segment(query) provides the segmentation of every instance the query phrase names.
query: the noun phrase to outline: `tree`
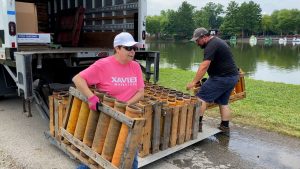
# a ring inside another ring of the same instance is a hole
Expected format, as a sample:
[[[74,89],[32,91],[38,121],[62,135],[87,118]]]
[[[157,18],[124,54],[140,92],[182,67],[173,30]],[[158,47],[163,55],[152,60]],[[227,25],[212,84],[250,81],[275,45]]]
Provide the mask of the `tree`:
[[[252,34],[260,30],[261,28],[261,20],[262,18],[260,5],[253,2],[254,1],[249,1],[249,3],[243,2],[239,8],[238,14],[237,17],[238,21],[237,23],[240,28],[242,33],[242,37],[244,37],[245,32],[249,37]]]
[[[146,21],[146,31],[152,35],[153,34],[155,34],[156,38],[159,38],[159,35],[161,31],[161,25],[160,21],[162,17],[160,16],[156,16],[157,15],[153,16],[147,16]]]
[[[282,32],[286,34],[292,33],[296,28],[295,25],[296,27],[296,20],[293,15],[293,12],[291,10],[283,9],[284,10],[280,10],[277,18],[278,20],[278,27],[281,31]]]
[[[220,31],[221,31],[223,36],[229,38],[231,36],[237,35],[240,29],[238,26],[238,22],[239,22],[238,18],[239,6],[235,1],[230,1],[232,2],[229,2],[228,6],[225,13],[226,13],[225,18],[224,16],[224,21],[220,27]]]
[[[177,23],[176,18],[177,12],[173,10],[166,10],[168,11],[163,11],[162,13],[164,17],[168,19],[166,19],[167,21],[168,22],[164,25],[163,29],[163,33],[164,32],[169,35],[172,35],[176,33],[176,25]]]
[[[160,23],[161,27],[161,33],[164,35],[168,34],[167,26],[169,22],[169,15],[175,11],[171,10],[166,10],[168,11],[162,10],[160,15],[161,17]]]
[[[175,18],[171,18],[175,21],[173,22],[175,25],[175,29],[177,36],[179,39],[190,38],[193,32],[194,28],[193,14],[195,7],[185,1],[184,1],[180,7],[179,8],[177,13],[175,13]]]
[[[220,4],[216,4],[212,2],[209,2],[205,7],[201,8],[201,10],[195,12],[194,17],[196,27],[204,27],[208,29],[218,29],[220,26],[222,22],[222,17],[220,16],[223,12],[223,6]]]
[[[190,38],[194,29],[194,22],[192,18],[194,10],[195,7],[184,1],[177,11],[171,10],[163,11],[162,10],[161,15],[165,16],[162,18],[168,18],[164,20],[168,21],[164,23],[163,29],[166,34],[174,36],[177,39],[183,39]]]
[[[279,12],[280,11],[276,10],[271,14],[271,19],[273,27],[272,30],[278,34],[282,34],[282,33],[279,27],[278,22],[278,18]]]
[[[300,11],[296,9],[289,10],[285,9],[281,10],[274,11],[271,15],[272,25],[274,25],[274,27],[273,29],[276,33],[281,35],[286,34],[295,34],[299,33],[300,19]]]
[[[272,23],[272,19],[271,16],[267,15],[263,15],[262,18],[262,25],[263,35],[268,35],[269,32],[272,32],[273,27]]]
[[[299,34],[300,32],[300,11],[296,9],[292,9],[291,11],[294,25],[293,24],[294,30],[294,34]]]

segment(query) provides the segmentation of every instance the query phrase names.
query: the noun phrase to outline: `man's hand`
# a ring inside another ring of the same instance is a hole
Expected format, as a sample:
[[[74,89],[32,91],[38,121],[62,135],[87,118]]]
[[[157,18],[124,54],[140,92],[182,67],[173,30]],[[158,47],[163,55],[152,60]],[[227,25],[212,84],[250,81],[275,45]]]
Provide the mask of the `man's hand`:
[[[94,95],[88,98],[88,100],[89,108],[94,111],[98,111],[98,107],[97,107],[100,101],[100,99],[95,95]]]
[[[188,90],[192,89],[195,85],[195,83],[193,82],[191,82],[186,85],[186,90]]]

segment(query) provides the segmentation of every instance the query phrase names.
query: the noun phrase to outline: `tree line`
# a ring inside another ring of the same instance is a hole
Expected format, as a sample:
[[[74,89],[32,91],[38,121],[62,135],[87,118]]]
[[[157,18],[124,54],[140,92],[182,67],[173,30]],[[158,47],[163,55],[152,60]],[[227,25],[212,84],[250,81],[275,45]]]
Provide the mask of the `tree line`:
[[[248,37],[252,35],[259,35],[268,36],[277,35],[281,36],[286,35],[297,35],[300,31],[300,11],[297,9],[286,10],[288,9],[277,10],[273,11],[271,15],[263,15],[260,5],[252,1],[246,2],[239,4],[234,1],[230,1],[226,9],[224,11],[224,6],[220,4],[216,4],[212,2],[207,3],[206,5],[199,10],[194,9],[197,8],[185,1],[184,1],[178,9],[179,10],[172,10],[170,9],[161,11],[160,15],[147,16],[146,21],[146,30],[150,35],[160,39],[187,39],[191,38],[194,29],[198,27],[204,27],[210,30],[218,31],[221,36],[226,39],[232,36],[244,37]]]

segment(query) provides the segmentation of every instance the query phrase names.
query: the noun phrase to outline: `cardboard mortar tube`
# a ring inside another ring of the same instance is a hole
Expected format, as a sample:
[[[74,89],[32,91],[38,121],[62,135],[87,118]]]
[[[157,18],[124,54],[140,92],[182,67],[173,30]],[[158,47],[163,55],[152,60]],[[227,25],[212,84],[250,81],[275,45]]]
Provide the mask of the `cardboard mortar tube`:
[[[117,167],[119,167],[121,162],[121,157],[125,147],[125,145],[129,130],[128,126],[124,124],[122,124],[119,136],[117,142],[115,150],[113,156],[112,160],[112,164],[116,166]],[[142,116],[142,109],[134,105],[128,105],[126,108],[126,110],[125,115],[126,115],[132,118],[138,118]],[[138,151],[136,150],[128,150],[130,151],[129,154],[136,153],[132,151]]]
[[[81,106],[82,101],[79,98],[75,97],[74,98],[72,105],[69,119],[67,125],[66,131],[72,135],[74,135],[75,130],[79,114]],[[64,138],[64,143],[67,144],[71,144],[65,139]]]
[[[171,96],[169,96],[168,99],[167,104],[168,102],[168,105],[172,107],[176,106],[176,101],[175,97]]]
[[[96,129],[97,124],[98,122],[99,116],[99,112],[91,110],[90,111],[86,127],[84,136],[83,141],[83,143],[89,147],[92,147],[92,145]],[[82,152],[80,152],[81,156],[85,157],[83,158],[87,158],[89,157]]]
[[[90,110],[89,107],[88,103],[84,102],[82,102],[76,126],[74,134],[74,137],[80,140],[81,141],[83,141],[84,134],[88,118]],[[80,150],[75,147],[76,146],[71,146],[71,148],[77,151]]]
[[[236,93],[240,93],[243,92],[243,86],[242,81],[243,83],[244,74],[241,70],[239,73],[239,75],[240,77],[235,87],[235,91]]]
[[[101,112],[99,116],[98,124],[97,125],[94,139],[93,140],[92,149],[99,154],[103,153],[102,152],[105,140],[111,117],[108,115],[102,112]],[[114,106],[115,98],[114,98],[110,96],[104,95],[103,100],[103,104],[108,105],[106,106],[112,107]],[[97,164],[91,159],[89,159],[89,162],[93,164]]]
[[[113,156],[114,151],[116,146],[116,143],[118,138],[122,123],[113,118],[111,118],[108,129],[104,144],[103,149],[101,154],[103,157],[109,161],[111,161]],[[115,101],[114,108],[116,110],[122,113],[125,113],[127,103],[119,101]]]

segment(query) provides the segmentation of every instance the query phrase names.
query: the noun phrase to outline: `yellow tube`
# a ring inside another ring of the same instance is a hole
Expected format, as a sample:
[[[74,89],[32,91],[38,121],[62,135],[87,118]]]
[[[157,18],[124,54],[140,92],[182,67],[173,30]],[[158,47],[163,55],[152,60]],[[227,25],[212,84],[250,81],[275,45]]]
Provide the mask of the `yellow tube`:
[[[67,126],[66,131],[73,135],[74,135],[75,130],[78,118],[78,117],[80,110],[82,101],[78,98],[74,97],[74,101],[73,99],[70,115]],[[66,140],[64,140],[64,143],[68,144],[69,142]]]
[[[125,145],[129,130],[128,126],[124,124],[122,124],[119,136],[117,142],[115,150],[113,156],[112,160],[112,164],[116,166],[117,167],[121,166],[120,165],[122,153],[123,153]],[[126,115],[132,118],[137,118],[142,116],[142,109],[141,109],[136,106],[132,105],[128,105],[126,108],[126,110],[125,115]],[[137,151],[135,150],[128,150],[131,151]]]
[[[101,112],[99,116],[98,124],[97,125],[94,139],[93,140],[92,149],[99,154],[103,153],[102,152],[105,139],[110,121],[111,117],[108,115],[102,112]],[[103,104],[107,105],[111,107],[115,106],[114,105],[115,99],[109,96],[104,96],[103,100]],[[90,159],[89,161],[94,164],[96,163],[94,161]]]
[[[86,127],[87,122],[90,110],[89,107],[88,103],[84,102],[82,102],[78,118],[77,123],[74,134],[75,135],[73,136],[81,141],[83,140],[84,134]],[[77,150],[77,148],[73,147],[73,149]]]
[[[109,125],[102,152],[102,156],[109,161],[111,161],[113,156],[114,151],[116,146],[116,144],[120,131],[121,125],[122,123],[113,118],[111,118]],[[125,110],[127,105],[125,102],[117,101],[116,101],[114,105],[114,109],[122,113],[125,113]]]

